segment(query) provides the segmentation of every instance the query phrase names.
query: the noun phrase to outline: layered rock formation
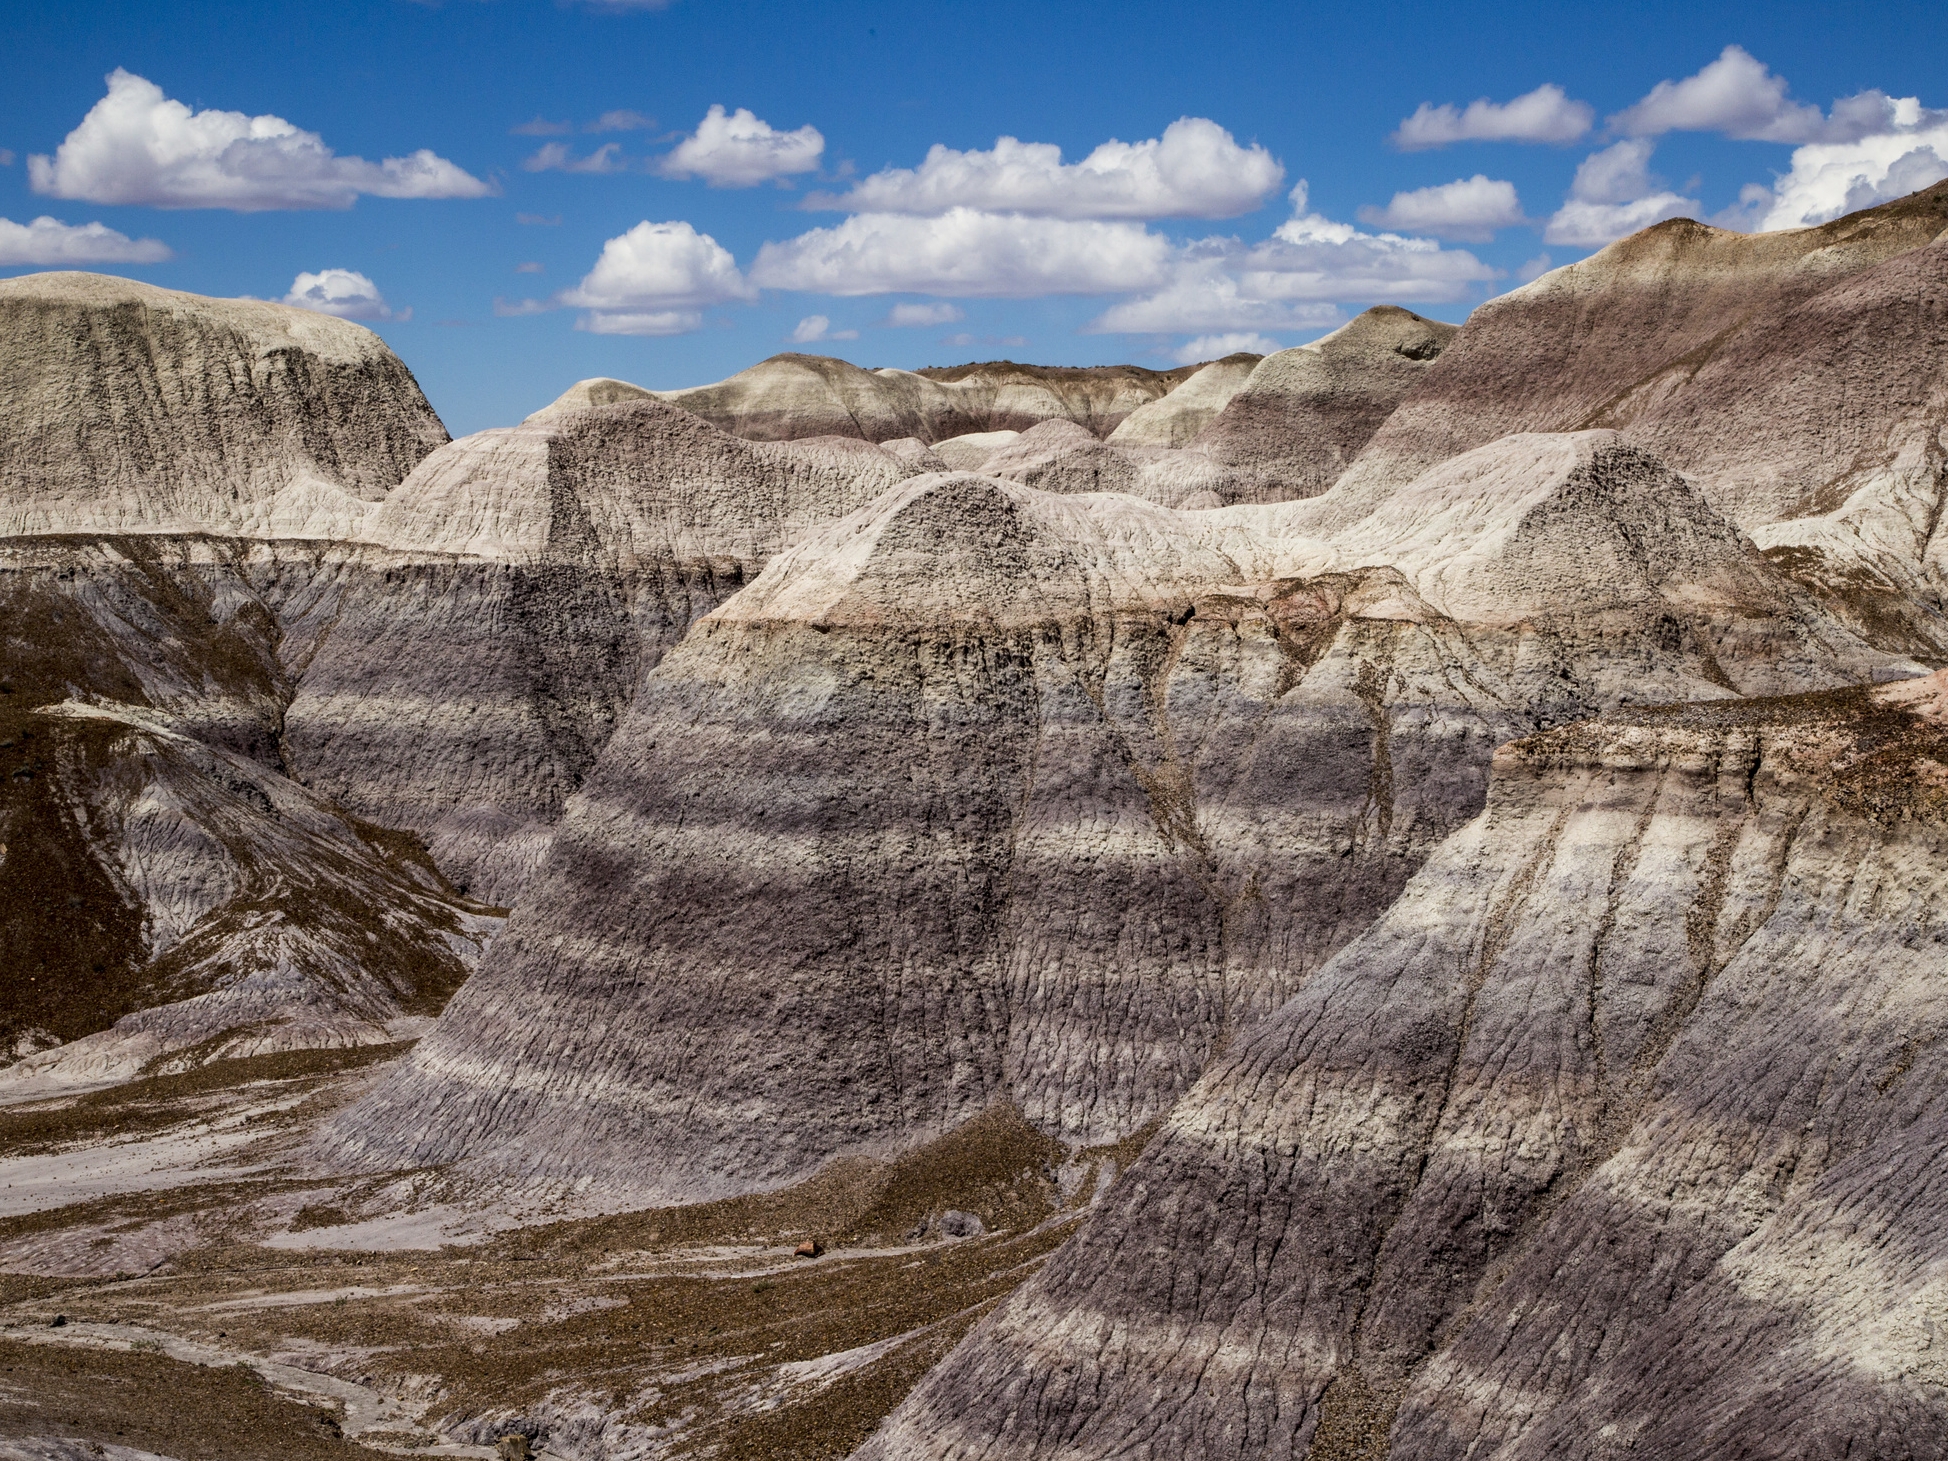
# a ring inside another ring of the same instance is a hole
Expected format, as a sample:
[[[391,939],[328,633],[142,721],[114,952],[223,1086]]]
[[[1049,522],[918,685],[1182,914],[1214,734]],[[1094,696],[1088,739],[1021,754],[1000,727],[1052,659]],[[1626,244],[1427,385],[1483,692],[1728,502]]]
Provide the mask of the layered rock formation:
[[[1196,366],[1163,373],[1132,366],[1046,367],[1000,362],[910,372],[887,369],[869,371],[829,357],[782,353],[717,384],[659,393],[662,397],[731,434],[760,442],[835,434],[877,443],[909,436],[930,443],[971,433],[1026,429],[1049,419],[1075,422],[1097,437],[1110,435],[1135,409],[1161,398],[1196,372]]]
[[[0,714],[0,764],[7,779],[0,797],[0,936],[10,965],[0,1006],[0,1051],[28,1057],[0,1068],[0,1100],[268,1051],[387,1043],[427,1022],[471,969],[501,920],[459,898],[411,840],[345,818],[320,798],[246,757],[183,734],[157,713],[68,701]]]
[[[407,369],[363,326],[291,307],[248,300],[214,300],[100,275],[50,272],[0,282],[0,533],[217,531],[267,537],[341,537],[447,435]]]
[[[862,1458],[1656,1455],[1660,1457],[1934,1455],[1948,1440],[1933,1340],[1948,1223],[1940,1152],[1948,1128],[1948,1065],[1939,1054],[1948,1007],[1938,996],[1943,835],[1948,833],[1948,679],[1913,687],[1639,712],[1543,734],[1502,750],[1486,810],[1434,856],[1387,915],[1212,1069],[1083,1233],[934,1373],[860,1454]]]
[[[1108,435],[1110,441],[1129,446],[1182,447],[1197,436],[1228,405],[1264,357],[1247,353],[1237,353],[1205,365],[1167,395],[1135,409]]]
[[[1192,445],[1238,480],[1227,488],[1230,501],[1279,501],[1317,496],[1329,489],[1403,400],[1420,386],[1430,366],[1457,334],[1457,328],[1392,306],[1377,306],[1315,342],[1263,358],[1225,402],[1220,412],[1191,439]],[[1516,429],[1561,429],[1541,423]]]
[[[284,550],[268,573],[286,604],[328,593],[333,615],[283,718],[288,757],[305,781],[365,818],[426,834],[440,864],[475,896],[509,901],[545,850],[550,828],[615,728],[643,673],[785,544],[913,474],[896,455],[851,438],[757,445],[727,435],[647,394],[588,406],[586,384],[519,427],[480,432],[429,456],[361,527],[369,546],[333,548],[307,557]]]
[[[645,681],[503,944],[398,1078],[336,1127],[337,1151],[387,1166],[462,1160],[477,1177],[588,1185],[612,1201],[675,1201],[775,1185],[846,1152],[883,1152],[1006,1099],[1068,1142],[1117,1140],[1162,1112],[1233,1032],[1274,1008],[1386,905],[1427,850],[1479,808],[1491,747],[1515,733],[1621,702],[1810,688],[1902,671],[1807,604],[1676,476],[1606,432],[1566,438],[1512,438],[1439,470],[1340,542],[1291,536],[1283,519],[1305,504],[1181,514],[1118,496],[1048,494],[973,476],[920,477],[791,549],[695,630]]]
[[[1681,219],[1659,224],[1483,306],[1361,454],[1339,485],[1345,513],[1366,509],[1433,463],[1513,431],[1617,428],[1698,480],[1707,497],[1860,628],[1894,648],[1948,649],[1937,531],[1948,465],[1943,286],[1948,264],[1948,183],[1815,228],[1747,237]]]

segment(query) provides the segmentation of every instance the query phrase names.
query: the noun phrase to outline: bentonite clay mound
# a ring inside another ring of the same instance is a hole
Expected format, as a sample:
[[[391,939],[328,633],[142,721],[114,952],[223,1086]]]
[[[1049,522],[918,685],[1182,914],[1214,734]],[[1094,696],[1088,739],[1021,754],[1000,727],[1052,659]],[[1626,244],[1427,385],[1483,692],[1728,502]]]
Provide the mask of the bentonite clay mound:
[[[1486,810],[1437,852],[1384,917],[1213,1068],[1078,1237],[934,1372],[859,1454],[861,1458],[1475,1456],[1842,1457],[1939,1455],[1948,1440],[1932,1338],[1948,1230],[1948,1009],[1937,996],[1948,822],[1948,735],[1936,716],[1948,683],[1646,712],[1547,733],[1502,750]]]
[[[270,302],[212,299],[90,273],[47,273],[0,282],[0,533],[208,531],[270,537],[339,537],[448,436],[409,372],[374,333],[354,323]]]
[[[844,1153],[881,1154],[1010,1099],[1043,1129],[1074,1143],[1116,1141],[1162,1113],[1234,1031],[1274,1008],[1385,907],[1432,845],[1479,810],[1491,747],[1513,734],[1623,702],[1832,686],[1900,670],[1815,610],[1669,470],[1605,432],[1513,439],[1443,467],[1341,544],[1281,536],[1282,506],[1180,514],[1122,497],[1048,494],[976,476],[919,477],[784,554],[649,673],[492,959],[395,1079],[333,1127],[335,1151],[382,1167],[446,1163],[489,1183],[578,1184],[591,1202],[690,1200],[781,1185]]]

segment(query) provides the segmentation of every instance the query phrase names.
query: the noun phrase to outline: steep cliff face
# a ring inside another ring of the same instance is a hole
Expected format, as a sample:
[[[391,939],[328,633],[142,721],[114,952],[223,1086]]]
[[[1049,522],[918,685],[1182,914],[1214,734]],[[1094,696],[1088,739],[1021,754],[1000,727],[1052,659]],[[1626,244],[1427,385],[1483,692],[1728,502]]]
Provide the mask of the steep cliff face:
[[[1433,856],[1392,909],[1206,1075],[1083,1232],[915,1391],[861,1457],[1497,1455],[1821,1456],[1933,1454],[1948,1432],[1929,1345],[1948,1219],[1939,1155],[1948,1109],[1939,964],[1948,749],[1938,677],[1915,686],[1637,712],[1536,735],[1499,752],[1486,810]]]
[[[51,272],[0,282],[0,533],[212,531],[270,537],[345,536],[368,508],[448,437],[409,372],[373,333],[356,324],[273,303],[209,299],[100,275]]]
[[[1385,907],[1430,847],[1479,809],[1491,747],[1515,733],[1622,701],[1844,684],[1890,665],[1803,601],[1675,476],[1605,432],[1573,438],[1519,438],[1450,465],[1344,543],[1281,537],[1279,507],[1178,514],[1121,496],[1053,495],[973,476],[920,477],[795,547],[696,628],[645,680],[503,946],[399,1077],[336,1128],[337,1150],[386,1165],[463,1160],[476,1176],[548,1183],[587,1180],[609,1201],[672,1201],[776,1185],[843,1153],[886,1151],[1006,1098],[1065,1141],[1114,1141],[1162,1113],[1233,1031],[1272,1010]]]

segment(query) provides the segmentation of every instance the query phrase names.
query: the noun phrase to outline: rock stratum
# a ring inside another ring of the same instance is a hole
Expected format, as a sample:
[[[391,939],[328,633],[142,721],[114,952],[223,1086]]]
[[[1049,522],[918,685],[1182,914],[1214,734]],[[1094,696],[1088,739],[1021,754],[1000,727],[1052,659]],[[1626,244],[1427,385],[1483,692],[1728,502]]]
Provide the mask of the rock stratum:
[[[555,1457],[847,1454],[869,1461],[1181,1458],[1935,1457],[1948,1448],[1942,873],[1948,799],[1948,641],[1939,523],[1948,477],[1947,191],[1941,186],[1816,228],[1749,237],[1673,220],[1482,305],[1460,328],[1381,306],[1308,346],[1163,371],[984,364],[905,373],[792,354],[684,392],[590,378],[517,424],[450,442],[403,364],[361,327],[255,301],[213,301],[81,274],[0,282],[0,1263],[35,1334],[74,1306],[90,1354],[174,1327],[98,1385],[60,1379],[63,1413],[109,1415],[139,1367],[220,1365],[242,1332],[280,1387],[334,1397],[345,1437],[410,1448],[523,1436]],[[9,1374],[54,1377],[36,1346],[8,1342]]]

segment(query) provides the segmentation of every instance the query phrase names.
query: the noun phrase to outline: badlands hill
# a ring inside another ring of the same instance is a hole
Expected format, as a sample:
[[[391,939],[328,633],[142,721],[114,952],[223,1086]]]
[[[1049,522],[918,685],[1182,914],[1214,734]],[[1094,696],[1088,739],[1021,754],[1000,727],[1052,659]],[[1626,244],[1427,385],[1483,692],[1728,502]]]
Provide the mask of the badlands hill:
[[[1132,366],[1088,367],[1041,367],[1005,361],[908,372],[888,369],[868,371],[836,359],[791,353],[778,355],[717,384],[659,393],[666,399],[731,434],[766,441],[836,434],[876,442],[912,437],[930,443],[969,433],[1025,429],[1044,420],[1074,421],[1098,437],[1111,433],[1136,409],[1160,399],[1200,369],[1194,365],[1163,373]]]
[[[310,312],[256,301],[213,300],[98,275],[54,272],[0,280],[0,505],[0,533],[221,531],[263,537],[339,537],[421,459],[448,437],[405,366],[364,327]]]
[[[1948,375],[1939,299],[1948,195],[1940,188],[1815,229],[1751,238],[1665,223],[1444,325],[1381,307],[1307,347],[1166,372],[991,366],[885,373],[794,355],[690,393],[584,380],[519,424],[448,443],[401,363],[356,325],[72,275],[0,284],[0,503],[0,1061],[0,1446],[132,1445],[180,1461],[210,1452],[208,1416],[257,1416],[256,1456],[529,1441],[548,1456],[979,1458],[1931,1456],[1943,1451],[1940,893],[1948,724],[1939,515]]]

